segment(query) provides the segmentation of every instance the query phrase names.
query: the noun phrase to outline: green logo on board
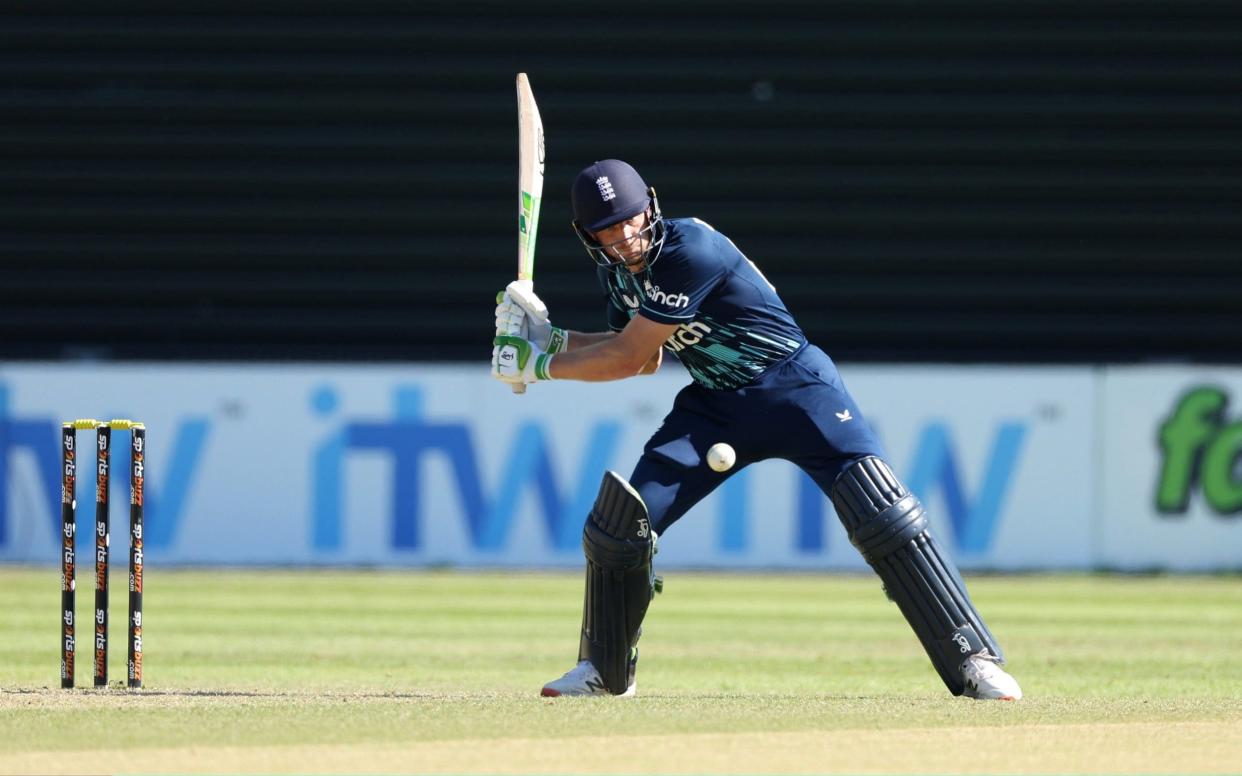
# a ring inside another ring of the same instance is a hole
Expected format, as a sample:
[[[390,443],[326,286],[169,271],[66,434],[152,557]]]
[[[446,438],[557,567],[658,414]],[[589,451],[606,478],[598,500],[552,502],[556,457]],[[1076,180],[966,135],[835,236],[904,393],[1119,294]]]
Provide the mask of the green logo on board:
[[[1236,515],[1242,512],[1242,475],[1236,472],[1242,462],[1242,420],[1229,423],[1226,414],[1229,396],[1223,389],[1213,386],[1199,386],[1183,394],[1159,430],[1159,444],[1164,456],[1156,494],[1156,509],[1165,514],[1185,514],[1195,488],[1201,488],[1205,503],[1219,515]]]

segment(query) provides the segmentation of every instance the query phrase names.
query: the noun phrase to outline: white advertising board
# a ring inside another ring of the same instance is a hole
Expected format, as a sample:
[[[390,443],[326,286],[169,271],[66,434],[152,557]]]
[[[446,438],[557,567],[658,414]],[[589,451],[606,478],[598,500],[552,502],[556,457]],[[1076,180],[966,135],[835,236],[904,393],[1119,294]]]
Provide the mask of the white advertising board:
[[[1192,570],[1239,569],[1242,565],[1242,407],[1242,369],[1171,367],[1111,368],[1104,377],[1102,418],[1103,496],[1099,562],[1102,566],[1132,569],[1169,568]]]
[[[0,561],[54,563],[58,553],[59,497],[57,430],[60,421],[80,416],[136,418],[148,424],[147,549],[149,564],[340,564],[576,567],[581,564],[580,528],[605,468],[627,475],[686,377],[676,366],[656,376],[606,384],[541,383],[520,397],[488,378],[486,366],[162,365],[112,363],[75,365],[20,364],[0,367]],[[1097,375],[1087,368],[844,367],[846,383],[882,438],[895,471],[929,506],[933,529],[964,568],[1086,568],[1096,563],[1094,409]],[[864,569],[826,499],[788,462],[769,461],[738,473],[673,527],[661,541],[662,565],[726,568]],[[79,476],[79,504],[93,501],[93,480]],[[113,504],[127,503],[126,482],[114,476]],[[113,469],[124,473],[124,446],[117,441]],[[90,532],[78,532],[82,549]]]

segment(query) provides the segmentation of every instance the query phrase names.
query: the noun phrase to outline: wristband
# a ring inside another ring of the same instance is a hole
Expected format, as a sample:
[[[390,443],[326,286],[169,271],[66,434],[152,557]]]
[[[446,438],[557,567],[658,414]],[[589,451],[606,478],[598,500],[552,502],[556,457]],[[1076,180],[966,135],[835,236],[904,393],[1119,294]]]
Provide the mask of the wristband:
[[[535,376],[537,380],[544,381],[554,379],[550,376],[549,369],[553,355],[549,353],[543,353],[537,357],[535,365]]]

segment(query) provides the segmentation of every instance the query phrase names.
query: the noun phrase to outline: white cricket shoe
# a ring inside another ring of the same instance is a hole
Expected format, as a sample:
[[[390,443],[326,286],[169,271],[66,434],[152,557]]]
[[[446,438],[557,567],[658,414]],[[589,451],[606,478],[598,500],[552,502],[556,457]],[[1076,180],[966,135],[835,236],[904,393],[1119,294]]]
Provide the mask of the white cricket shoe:
[[[961,665],[965,686],[964,697],[983,700],[992,699],[1012,701],[1022,699],[1022,692],[1016,680],[1001,668],[996,658],[985,653],[970,656]]]
[[[572,669],[559,678],[545,685],[540,692],[542,697],[576,696],[611,696],[599,673],[589,660],[582,660]],[[636,681],[632,680],[625,692],[616,697],[633,697],[636,693]]]

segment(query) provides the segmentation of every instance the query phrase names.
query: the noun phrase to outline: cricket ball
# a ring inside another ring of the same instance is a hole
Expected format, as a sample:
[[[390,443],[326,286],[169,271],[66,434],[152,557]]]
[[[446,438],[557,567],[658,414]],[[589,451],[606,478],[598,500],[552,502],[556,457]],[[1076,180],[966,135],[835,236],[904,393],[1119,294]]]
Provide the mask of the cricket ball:
[[[710,468],[718,472],[724,472],[732,468],[736,461],[736,454],[733,448],[729,444],[721,442],[711,446],[707,452],[706,459]]]

